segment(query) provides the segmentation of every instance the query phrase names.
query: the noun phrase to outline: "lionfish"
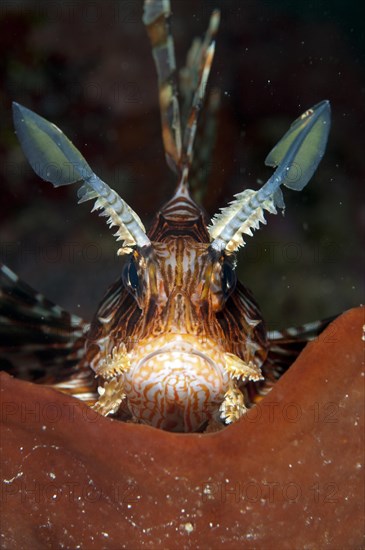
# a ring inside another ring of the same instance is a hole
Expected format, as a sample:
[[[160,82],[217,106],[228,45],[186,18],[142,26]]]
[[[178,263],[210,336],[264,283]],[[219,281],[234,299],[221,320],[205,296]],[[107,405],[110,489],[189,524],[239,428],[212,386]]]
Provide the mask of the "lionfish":
[[[121,197],[95,174],[81,154],[57,126],[17,103],[13,104],[14,125],[24,153],[35,172],[55,187],[83,182],[78,191],[79,203],[96,199],[93,210],[100,210],[122,245],[116,253],[125,259],[121,276],[107,291],[90,325],[52,303],[34,291],[4,265],[0,273],[1,301],[0,353],[3,365],[11,373],[52,387],[84,401],[102,415],[143,423],[169,431],[186,432],[203,431],[209,425],[223,426],[236,421],[265,395],[295,359],[305,344],[322,330],[326,322],[317,322],[281,332],[267,332],[259,308],[251,294],[235,277],[236,251],[246,243],[242,240],[265,222],[264,211],[274,214],[285,208],[281,186],[300,192],[311,178],[324,153],[330,125],[329,101],[322,101],[300,116],[266,158],[265,163],[277,169],[259,190],[247,189],[240,193],[209,222],[205,213],[192,198],[189,188],[198,116],[203,104],[207,82],[213,58],[220,12],[213,11],[205,38],[194,42],[188,56],[183,96],[189,107],[182,128],[169,0],[145,0],[143,20],[149,36],[158,75],[163,144],[168,165],[176,175],[177,187],[171,199],[158,211],[148,233],[139,217]],[[211,93],[206,113],[214,114],[214,97]]]

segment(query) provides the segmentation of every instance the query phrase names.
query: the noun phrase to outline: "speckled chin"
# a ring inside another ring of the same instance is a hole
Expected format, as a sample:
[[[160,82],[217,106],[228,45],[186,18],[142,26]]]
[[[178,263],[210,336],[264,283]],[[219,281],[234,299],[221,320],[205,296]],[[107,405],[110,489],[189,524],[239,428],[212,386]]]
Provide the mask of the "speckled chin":
[[[202,340],[186,335],[171,335],[143,343],[138,346],[138,356],[133,359],[134,366],[125,374],[125,391],[129,409],[134,418],[140,421],[165,430],[181,432],[189,432],[198,430],[202,424],[217,414],[228,387],[228,376],[224,369],[223,354],[218,353],[216,344],[208,340]]]

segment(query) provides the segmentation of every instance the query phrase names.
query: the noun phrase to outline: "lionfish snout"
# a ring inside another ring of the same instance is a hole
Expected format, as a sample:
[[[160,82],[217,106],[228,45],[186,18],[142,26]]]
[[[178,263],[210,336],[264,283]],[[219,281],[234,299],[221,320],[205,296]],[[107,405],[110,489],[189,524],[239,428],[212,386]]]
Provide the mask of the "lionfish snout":
[[[225,362],[223,352],[217,352],[217,346],[210,339],[201,339],[185,334],[169,334],[171,335],[140,343],[133,357],[133,365],[124,376],[124,388],[129,411],[136,420],[170,431],[188,432],[198,430],[203,423],[218,415],[220,406],[228,389],[229,377],[224,368]]]

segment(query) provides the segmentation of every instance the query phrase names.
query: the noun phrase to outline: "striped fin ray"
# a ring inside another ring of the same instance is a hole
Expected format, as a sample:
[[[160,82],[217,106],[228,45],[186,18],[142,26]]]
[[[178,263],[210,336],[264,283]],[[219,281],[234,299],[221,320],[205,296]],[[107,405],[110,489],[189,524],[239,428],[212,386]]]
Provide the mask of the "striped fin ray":
[[[192,196],[196,202],[201,203],[206,195],[208,187],[208,182],[213,166],[213,153],[216,142],[217,132],[217,115],[219,110],[221,93],[219,89],[215,88],[210,92],[203,114],[203,120],[200,126],[202,131],[198,131],[195,139],[194,154],[192,162],[192,166],[189,173],[189,184]]]
[[[198,116],[201,109],[205,94],[206,87],[210,71],[214,56],[215,48],[215,42],[212,41],[205,54],[203,64],[197,89],[194,96],[190,114],[187,123],[184,134],[183,153],[182,163],[184,171],[188,172],[192,163],[193,153],[193,147],[197,128]]]
[[[179,72],[179,87],[183,104],[182,115],[183,126],[186,126],[194,95],[198,87],[201,76],[202,69],[207,50],[217,33],[220,21],[220,11],[214,10],[211,16],[208,28],[203,40],[198,37],[195,38],[188,52],[185,66]]]
[[[208,29],[203,40],[199,38],[195,38],[187,56],[186,65],[180,72],[180,88],[184,106],[183,113],[184,128],[183,157],[183,163],[190,168],[193,158],[193,148],[197,127],[198,116],[204,102],[206,86],[213,60],[215,48],[214,38],[218,30],[220,21],[220,14],[219,10],[214,10],[210,18]],[[217,91],[214,91],[210,97],[207,111],[211,114],[216,112],[219,102]],[[215,132],[210,132],[213,137]],[[207,157],[210,158],[209,152]]]
[[[328,101],[323,101],[304,113],[293,123],[288,131],[270,153],[266,159],[266,163],[277,168],[272,177],[258,191],[248,190],[235,195],[235,199],[229,206],[222,209],[220,213],[214,216],[208,230],[212,240],[210,247],[220,252],[224,250],[230,253],[236,251],[240,246],[244,245],[243,234],[252,235],[252,230],[257,229],[260,223],[266,223],[264,216],[264,209],[272,213],[277,213],[277,208],[285,209],[284,201],[281,190],[281,185],[299,191],[308,183],[323,156],[330,127],[330,107]]]
[[[79,203],[93,199],[97,199],[93,210],[98,209],[103,209],[102,215],[108,217],[108,225],[117,227],[116,238],[124,243],[122,249],[136,245],[141,247],[150,245],[145,229],[139,217],[122,198],[95,174],[81,154],[71,142],[58,127],[30,110],[14,102],[13,107],[13,117],[17,135],[25,155],[36,174],[46,181],[50,182],[56,187],[83,181],[84,182],[78,192]]]
[[[89,368],[83,367],[69,377],[63,380],[53,384],[46,384],[50,387],[56,390],[76,398],[86,403],[87,405],[92,406],[97,402],[99,395],[97,390],[98,384],[93,371]]]
[[[20,378],[55,383],[68,377],[77,371],[77,365],[84,352],[85,335],[88,327],[80,317],[70,314],[35,291],[6,266],[0,263],[0,363],[2,369]]]
[[[144,9],[143,22],[147,29],[153,51],[153,55],[158,75],[159,89],[159,97],[161,116],[163,141],[168,164],[175,172],[179,172],[182,146],[181,141],[181,130],[180,109],[177,95],[176,68],[176,64],[173,38],[171,32],[171,9],[169,0],[145,0],[144,5]]]
[[[176,64],[173,39],[171,31],[171,9],[169,0],[145,0],[143,21],[147,29],[153,51],[153,55],[158,75],[159,87],[159,97],[161,116],[163,141],[168,164],[175,172],[180,173],[185,169],[184,181],[192,162],[192,153],[197,124],[198,115],[204,99],[206,86],[214,54],[214,37],[218,29],[220,17],[220,13],[217,9],[212,14],[207,32],[203,41],[197,38],[189,52],[187,63],[181,74],[180,85],[183,98],[186,124],[183,132],[182,130],[176,73]],[[182,132],[184,136],[182,143]]]
[[[296,327],[292,327],[282,330],[269,331],[267,335],[269,342],[269,351],[267,360],[269,364],[275,366],[275,369],[282,373],[291,365],[308,342],[315,340],[331,322],[335,320],[337,316],[333,316],[325,319],[309,323]]]
[[[338,317],[334,316],[329,318],[282,330],[269,331],[267,334],[269,345],[266,359],[262,369],[264,380],[254,384],[248,383],[245,390],[248,401],[252,404],[257,404],[264,396],[268,394],[275,384],[285,373],[296,360],[304,348],[309,342],[321,337],[321,333]],[[330,344],[332,336],[328,335],[328,341]]]

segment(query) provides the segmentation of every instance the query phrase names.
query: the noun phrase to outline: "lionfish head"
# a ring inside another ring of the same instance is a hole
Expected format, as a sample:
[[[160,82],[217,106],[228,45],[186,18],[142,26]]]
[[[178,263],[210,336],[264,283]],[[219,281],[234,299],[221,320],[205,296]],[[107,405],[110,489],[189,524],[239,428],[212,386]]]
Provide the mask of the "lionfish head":
[[[114,358],[111,350],[108,361],[101,367],[113,375],[120,373],[120,359],[124,366],[127,356],[129,368],[124,372],[124,391],[129,410],[135,418],[161,428],[177,431],[195,431],[207,420],[217,414],[229,385],[226,355],[231,346],[222,326],[217,319],[217,313],[221,311],[234,288],[234,272],[230,259],[213,258],[208,246],[189,236],[171,237],[161,242],[152,242],[149,254],[144,255],[134,252],[123,273],[123,282],[135,301],[135,308],[131,307],[136,323],[123,325],[131,329],[130,334],[125,334],[123,349]],[[137,317],[136,308],[141,314]]]
[[[99,377],[107,382],[102,388],[99,408],[104,412],[115,411],[116,380],[122,380],[120,390],[129,411],[134,418],[157,427],[174,431],[195,431],[210,419],[219,419],[221,406],[227,393],[232,391],[232,375],[243,380],[256,380],[261,377],[260,366],[267,350],[262,325],[256,327],[261,317],[254,303],[236,292],[235,258],[233,254],[212,249],[205,215],[181,186],[173,197],[159,212],[149,233],[150,243],[145,247],[135,247],[129,252],[121,279],[109,292],[95,317],[89,337],[90,363]],[[245,405],[242,400],[224,413],[226,418],[233,421],[242,411]],[[226,306],[231,297],[231,307]]]

